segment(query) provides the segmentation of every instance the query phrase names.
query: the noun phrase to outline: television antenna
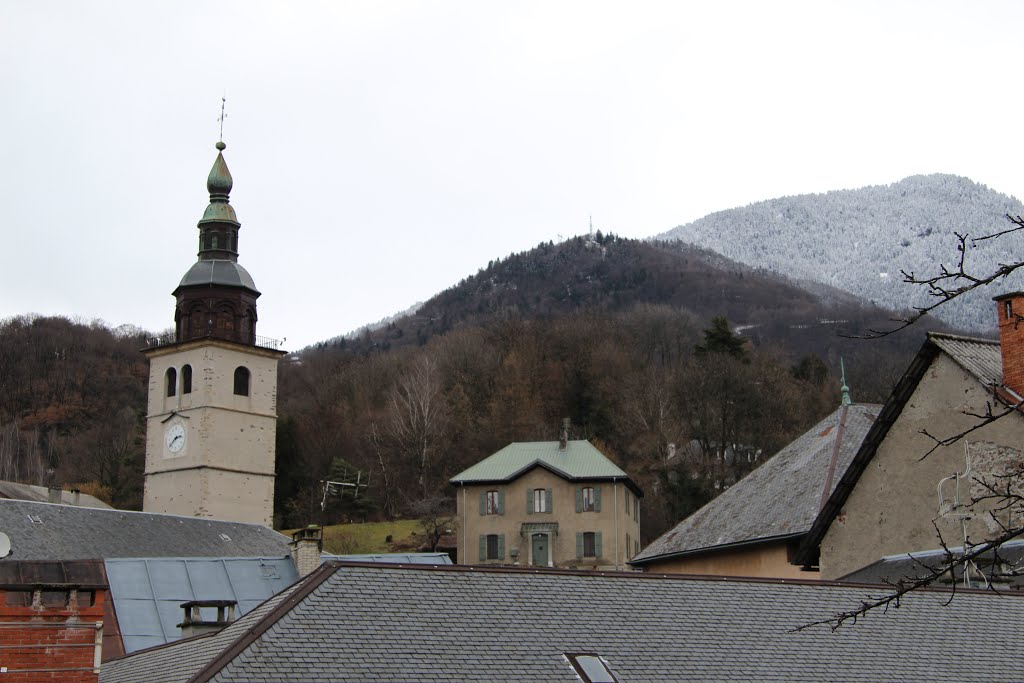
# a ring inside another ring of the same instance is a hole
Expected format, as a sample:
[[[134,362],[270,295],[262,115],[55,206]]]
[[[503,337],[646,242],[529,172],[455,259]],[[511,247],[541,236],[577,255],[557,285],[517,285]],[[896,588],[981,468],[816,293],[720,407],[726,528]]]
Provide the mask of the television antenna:
[[[321,510],[325,511],[329,495],[332,496],[344,497],[347,492],[351,492],[354,499],[358,498],[359,490],[368,488],[371,476],[367,474],[364,481],[363,472],[357,470],[352,478],[346,475],[340,481],[328,480],[321,480],[321,484],[323,488],[323,495],[321,503]]]
[[[938,486],[939,508],[939,516],[949,519],[958,520],[961,528],[962,540],[961,548],[965,554],[968,550],[968,538],[967,523],[975,516],[969,507],[964,505],[961,499],[961,481],[971,479],[973,473],[969,448],[969,444],[964,441],[966,468],[964,472],[957,472],[940,480]],[[990,588],[988,577],[980,570],[975,562],[972,560],[964,563],[963,570],[963,587],[971,588],[971,574],[972,570],[980,577],[984,588]],[[943,491],[947,482],[951,482],[952,494],[951,499],[947,499]]]

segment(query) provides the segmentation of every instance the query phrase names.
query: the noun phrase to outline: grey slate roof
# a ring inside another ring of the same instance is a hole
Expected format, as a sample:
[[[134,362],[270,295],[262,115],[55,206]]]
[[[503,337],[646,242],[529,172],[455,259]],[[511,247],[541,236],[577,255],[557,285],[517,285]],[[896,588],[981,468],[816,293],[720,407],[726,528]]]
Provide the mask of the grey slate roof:
[[[0,500],[0,529],[11,538],[13,560],[66,560],[146,557],[279,557],[290,554],[288,538],[268,528],[258,525],[140,512],[90,508],[13,500]]]
[[[922,591],[905,597],[900,609],[879,613],[833,632],[826,624],[795,633],[794,628],[855,606],[877,587],[655,575],[455,566],[439,567],[331,563],[216,635],[148,650],[104,664],[100,677],[102,682],[249,681],[579,681],[563,655],[588,651],[604,658],[619,681],[983,681],[1020,679],[1019,666],[1013,657],[1024,622],[1024,597],[974,591],[959,592],[951,603],[947,592]]]
[[[806,533],[811,527],[821,507],[850,463],[881,407],[873,404],[855,404],[841,407],[716,498],[644,548],[630,563],[643,564],[652,560],[737,545],[795,536]]]
[[[321,556],[321,563],[334,560],[379,563],[414,564],[441,565],[452,565],[451,557],[448,553],[440,552],[433,553],[393,553],[371,554],[332,555],[324,553]]]
[[[0,498],[40,502],[49,502],[49,491],[46,487],[6,481],[0,481]],[[79,492],[77,506],[111,509],[111,506],[91,495]],[[66,504],[73,504],[74,495],[71,491],[61,490],[61,503]]]
[[[237,604],[237,615],[244,615],[274,595],[295,583],[299,577],[290,556],[273,558],[172,558],[106,559],[105,567],[121,637],[127,653],[180,639],[178,624],[184,619],[181,603],[194,600],[234,600]],[[202,609],[204,619],[215,620],[216,609]]]
[[[626,473],[586,440],[568,441],[565,451],[559,450],[559,441],[512,443],[450,479],[452,484],[467,484],[513,480],[536,466],[542,466],[569,480],[602,479],[621,479],[636,487]]]

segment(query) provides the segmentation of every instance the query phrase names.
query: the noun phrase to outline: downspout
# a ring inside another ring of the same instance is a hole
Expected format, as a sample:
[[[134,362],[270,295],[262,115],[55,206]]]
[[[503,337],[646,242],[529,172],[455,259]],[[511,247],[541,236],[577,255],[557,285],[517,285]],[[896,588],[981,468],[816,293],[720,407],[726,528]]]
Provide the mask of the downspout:
[[[463,541],[462,546],[464,553],[468,554],[468,550],[466,534],[467,516],[467,512],[465,492],[465,484],[463,483],[461,487],[462,489],[463,515],[462,533]],[[461,564],[467,564],[465,556],[459,560]]]
[[[613,477],[613,496],[615,500],[613,514],[614,512],[615,554],[615,569],[619,571],[620,565],[620,553],[619,544],[618,521],[617,503],[618,499],[617,493],[618,487],[618,483]]]

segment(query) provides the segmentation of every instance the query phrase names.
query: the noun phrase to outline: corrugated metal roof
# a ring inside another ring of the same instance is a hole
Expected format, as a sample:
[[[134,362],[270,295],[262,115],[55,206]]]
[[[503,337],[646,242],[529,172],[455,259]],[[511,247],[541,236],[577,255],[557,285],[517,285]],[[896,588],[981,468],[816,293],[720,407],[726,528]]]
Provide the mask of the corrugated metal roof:
[[[834,488],[849,465],[882,407],[874,404],[852,404],[838,409],[737,483],[647,546],[631,562],[640,564],[654,559],[742,543],[802,534],[810,530],[823,502]]]
[[[627,474],[586,440],[568,441],[565,451],[559,450],[559,441],[512,443],[450,479],[451,483],[467,483],[512,480],[535,465],[542,465],[569,479],[587,479],[628,478]]]
[[[293,584],[299,578],[290,556],[274,558],[179,558],[109,559],[105,561],[106,573],[126,654],[180,639],[179,623],[183,620],[182,603],[194,600],[233,600],[237,602],[236,616],[244,615],[267,599]],[[216,608],[202,609],[204,619],[215,620]]]
[[[1000,343],[996,341],[935,333],[929,333],[929,339],[945,352],[956,362],[987,386],[1002,384],[1002,360]]]

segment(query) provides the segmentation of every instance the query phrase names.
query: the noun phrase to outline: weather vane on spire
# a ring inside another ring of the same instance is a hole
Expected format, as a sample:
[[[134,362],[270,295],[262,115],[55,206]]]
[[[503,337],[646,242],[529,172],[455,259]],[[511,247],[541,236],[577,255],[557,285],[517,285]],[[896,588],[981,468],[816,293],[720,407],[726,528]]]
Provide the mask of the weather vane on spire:
[[[225,106],[226,108],[226,92],[222,99],[221,113],[219,118],[217,119],[220,125],[220,135],[219,142],[223,143],[223,129],[224,121],[226,117]]]

